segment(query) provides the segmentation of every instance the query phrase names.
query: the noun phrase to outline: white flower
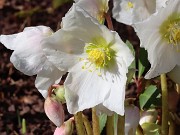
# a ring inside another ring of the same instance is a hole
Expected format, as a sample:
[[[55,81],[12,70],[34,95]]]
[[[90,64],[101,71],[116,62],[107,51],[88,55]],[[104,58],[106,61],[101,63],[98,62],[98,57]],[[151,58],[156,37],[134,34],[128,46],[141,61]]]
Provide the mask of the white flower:
[[[65,72],[63,72],[59,70],[48,61],[42,50],[42,40],[46,38],[52,34],[53,32],[49,27],[43,26],[38,26],[36,27],[26,27],[23,32],[17,33],[18,34],[6,35],[1,35],[0,38],[0,42],[5,45],[5,47],[14,51],[12,54],[10,59],[14,66],[19,70],[25,74],[30,76],[38,74],[37,75],[37,76],[35,84],[38,89],[43,96],[46,97],[47,95],[47,89],[53,84],[60,79],[62,75]]]
[[[114,18],[119,22],[126,24],[131,25],[135,23],[140,22],[146,19],[152,14],[156,12],[156,1],[154,0],[114,0],[113,4],[114,6],[112,11],[113,15]]]
[[[137,128],[139,123],[140,117],[140,115],[139,108],[135,106],[131,105],[127,106],[125,108],[125,135],[135,135],[136,131]]]
[[[73,114],[79,111],[96,106],[100,105],[100,109],[103,109],[103,107],[122,115],[124,114],[124,109],[125,87],[127,78],[126,74],[128,71],[128,67],[134,59],[132,54],[128,47],[122,41],[119,36],[116,32],[111,31],[103,25],[101,25],[85,11],[79,7],[75,5],[71,9],[62,20],[63,28],[55,33],[49,38],[46,39],[47,43],[43,46],[46,53],[48,59],[55,65],[60,69],[67,69],[69,73],[64,85],[65,85],[65,95],[68,111]]]
[[[160,9],[157,13],[153,15],[148,19],[143,22],[136,24],[135,28],[141,42],[141,47],[144,47],[148,52],[148,58],[151,64],[151,68],[144,78],[148,78],[147,79],[153,78],[163,73],[167,73],[171,71],[175,66],[180,66],[180,1],[178,0],[173,0],[169,2],[169,4],[164,8]],[[179,78],[180,74],[179,70],[175,69],[173,74],[177,77]],[[176,78],[176,80],[180,80],[180,79]]]
[[[104,14],[107,13],[107,12],[109,8],[108,4],[109,0],[74,0],[77,4],[77,5],[87,11],[91,16],[95,18],[101,23],[104,21]]]

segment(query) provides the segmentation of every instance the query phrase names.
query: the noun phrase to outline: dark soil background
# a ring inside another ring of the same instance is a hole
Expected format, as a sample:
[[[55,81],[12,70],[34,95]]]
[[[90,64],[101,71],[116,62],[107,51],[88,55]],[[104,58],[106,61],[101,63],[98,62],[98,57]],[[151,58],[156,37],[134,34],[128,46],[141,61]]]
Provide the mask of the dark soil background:
[[[35,76],[29,77],[16,70],[10,61],[10,58],[12,51],[7,49],[0,43],[0,135],[17,135],[21,134],[21,122],[23,118],[26,120],[27,134],[30,135],[52,135],[56,127],[46,116],[44,112],[43,103],[44,105],[44,99],[41,95],[37,90],[34,85]],[[50,26],[55,32],[58,28],[62,18],[72,5],[72,2],[67,3],[55,9],[53,8],[52,4],[52,0],[0,0],[0,34],[13,34],[22,31],[24,27],[41,25]],[[136,48],[139,42],[132,28],[122,24],[116,23],[113,19],[115,30],[120,34],[121,38],[125,41],[128,39]]]

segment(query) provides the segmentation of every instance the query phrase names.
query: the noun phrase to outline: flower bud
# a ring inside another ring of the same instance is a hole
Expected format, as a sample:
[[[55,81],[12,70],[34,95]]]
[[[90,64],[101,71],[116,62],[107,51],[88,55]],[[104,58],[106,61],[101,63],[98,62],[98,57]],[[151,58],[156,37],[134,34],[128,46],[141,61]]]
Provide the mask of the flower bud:
[[[63,124],[64,120],[64,112],[62,104],[56,100],[57,99],[51,97],[47,97],[45,101],[44,106],[45,112],[48,118],[58,127],[59,127]]]
[[[140,122],[139,122],[141,126],[143,123],[152,123],[156,121],[157,119],[158,114],[157,110],[153,109],[151,110],[143,111],[141,114]]]
[[[54,133],[54,135],[72,135],[74,127],[74,118],[70,118],[68,121],[64,122],[64,123],[61,127],[57,127]]]
[[[125,134],[128,135],[135,135],[137,126],[138,126],[140,118],[139,108],[135,106],[131,105],[127,106],[125,108]]]

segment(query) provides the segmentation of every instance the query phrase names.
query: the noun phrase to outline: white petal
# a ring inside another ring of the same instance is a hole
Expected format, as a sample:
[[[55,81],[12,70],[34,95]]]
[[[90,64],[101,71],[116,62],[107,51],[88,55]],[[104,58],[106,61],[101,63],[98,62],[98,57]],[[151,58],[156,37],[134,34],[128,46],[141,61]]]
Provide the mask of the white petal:
[[[125,88],[127,79],[126,75],[127,71],[127,68],[124,61],[124,64],[122,59],[121,58],[121,63],[117,63],[117,66],[114,66],[114,68],[107,72],[110,72],[112,76],[112,81],[110,93],[106,99],[103,103],[104,106],[110,110],[115,112],[120,115],[124,115],[124,108],[125,92]]]
[[[154,48],[155,47],[151,47],[153,48],[148,50],[148,58],[151,64],[151,68],[147,74],[146,74],[145,78],[148,79],[153,78],[163,73],[166,73],[170,71],[175,67],[176,63],[175,55],[172,53],[174,53],[173,48],[170,48],[172,47],[165,44],[161,44],[164,42],[162,41],[156,43],[159,45]]]
[[[81,0],[77,1],[76,5],[77,5],[85,10],[93,17],[100,21],[101,21],[103,20],[99,20],[102,16],[103,14],[107,12],[109,8],[108,5],[109,0]]]
[[[15,50],[16,46],[14,43],[16,39],[17,35],[19,34],[23,34],[22,33],[18,33],[18,34],[6,35],[0,35],[0,41],[3,45],[4,44],[5,47],[12,50]]]
[[[78,61],[79,63],[79,57],[80,59],[83,53],[84,53],[84,49],[85,43],[78,39],[77,39],[72,35],[65,31],[61,30],[60,30],[56,32],[51,36],[45,40],[43,42],[43,50],[46,54],[47,57],[49,61],[53,63],[58,69],[63,70],[70,70]]]
[[[25,28],[23,32],[13,35],[7,35],[6,37],[4,34],[0,40],[7,41],[2,39],[8,39],[8,41],[3,43],[5,44],[5,46],[9,47],[9,48],[14,50],[14,51],[10,59],[16,68],[22,72],[27,75],[34,75],[41,71],[43,65],[46,61],[47,60],[42,50],[41,45],[41,41],[51,34],[52,34],[52,30],[48,27],[44,26],[39,26],[35,27],[31,27]]]
[[[118,34],[119,33],[113,32],[112,32],[114,36],[115,37],[113,46],[110,48],[113,48],[113,50],[117,51],[116,57],[121,59],[118,61],[122,61],[125,62],[125,63],[128,68],[134,59],[134,57],[131,51],[125,43],[123,42]]]
[[[65,82],[65,86],[66,92],[65,90],[65,95],[68,111],[73,114],[74,114],[79,111],[93,107],[101,103],[102,103],[109,93],[111,83],[106,80],[107,79],[103,79],[95,72],[90,72],[86,70],[82,70],[81,67],[81,65],[76,65],[78,66],[74,68],[78,69],[74,72],[69,73],[69,74]],[[80,69],[82,71],[76,71]]]
[[[172,70],[170,70],[172,71],[167,74],[175,83],[180,84],[180,66],[174,66],[176,67]]]
[[[167,7],[166,6],[168,0],[156,0],[156,9],[157,11],[161,8]]]
[[[62,20],[63,28],[63,30],[65,30],[69,32],[76,37],[81,38],[81,40],[88,42],[93,38],[99,36],[102,32],[97,21],[97,20],[92,17],[85,11],[81,8],[77,6],[74,4],[70,10],[65,16]]]
[[[59,70],[51,64],[50,63],[46,63],[46,67],[45,65],[44,68],[40,71],[42,72],[38,73],[35,81],[35,85],[38,90],[42,95],[45,99],[46,98],[48,94],[48,90],[50,86],[54,84],[59,83],[62,76],[63,75],[67,72],[64,72]]]

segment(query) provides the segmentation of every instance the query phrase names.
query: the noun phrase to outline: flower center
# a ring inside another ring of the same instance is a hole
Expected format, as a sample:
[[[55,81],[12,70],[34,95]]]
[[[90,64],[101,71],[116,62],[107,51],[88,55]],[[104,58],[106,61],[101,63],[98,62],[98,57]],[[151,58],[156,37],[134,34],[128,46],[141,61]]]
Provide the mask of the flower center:
[[[92,63],[95,64],[96,68],[102,68],[108,64],[108,63],[111,59],[111,55],[109,51],[109,48],[107,47],[100,47],[99,49],[97,45],[97,48],[94,48],[94,44],[89,44],[89,46],[87,46],[88,50],[87,48],[86,52],[88,56],[88,60]]]
[[[173,45],[173,47],[175,47],[178,52],[180,50],[179,46],[180,48],[180,14],[176,13],[174,13],[168,17],[168,19],[163,22],[160,27],[160,31],[162,38],[166,40],[169,44]]]
[[[100,75],[100,70],[106,67],[108,67],[109,63],[111,63],[112,60],[114,55],[114,51],[111,49],[107,43],[104,38],[100,37],[96,38],[94,38],[91,43],[89,43],[84,47],[86,48],[84,48],[87,55],[87,58],[83,59],[85,58],[80,58],[80,60],[84,60],[85,61],[83,67],[82,65],[82,69],[89,69],[90,73],[91,72],[95,70],[98,70],[98,74]]]

